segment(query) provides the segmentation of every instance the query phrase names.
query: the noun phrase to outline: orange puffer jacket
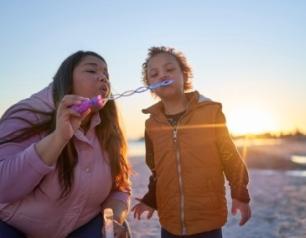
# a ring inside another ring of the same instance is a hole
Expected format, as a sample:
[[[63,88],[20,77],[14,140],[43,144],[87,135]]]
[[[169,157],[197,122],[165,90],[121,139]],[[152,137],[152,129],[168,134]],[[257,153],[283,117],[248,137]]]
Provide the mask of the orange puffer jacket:
[[[176,127],[172,127],[165,116],[160,102],[147,109],[143,110],[144,113],[151,113],[150,117],[146,122],[146,132],[152,143],[153,162],[151,168],[156,176],[156,203],[161,226],[168,231],[177,235],[189,235],[213,230],[221,227],[225,224],[227,216],[224,181],[224,172],[231,185],[232,197],[248,203],[249,197],[247,189],[248,177],[246,168],[230,137],[225,124],[225,119],[221,109],[221,104],[200,96],[198,92],[186,93],[189,102],[187,110],[179,120]]]

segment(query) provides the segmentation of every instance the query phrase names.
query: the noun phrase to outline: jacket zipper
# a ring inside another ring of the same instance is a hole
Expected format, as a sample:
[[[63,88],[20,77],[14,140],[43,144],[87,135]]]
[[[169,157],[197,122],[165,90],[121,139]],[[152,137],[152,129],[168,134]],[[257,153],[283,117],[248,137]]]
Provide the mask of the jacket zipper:
[[[183,181],[181,172],[181,162],[180,153],[177,142],[177,124],[173,129],[173,139],[175,146],[176,154],[177,170],[179,183],[180,197],[180,220],[182,228],[181,232],[183,236],[187,234],[187,232],[184,220],[185,220],[185,216],[184,207],[185,199],[183,191]]]
[[[179,147],[177,143],[177,127],[182,118],[187,114],[187,111],[186,111],[177,122],[176,126],[173,127],[173,131],[172,136],[173,134],[173,139],[175,147],[176,153],[177,170],[179,182],[180,198],[180,220],[182,229],[181,230],[181,234],[183,235],[187,235],[187,229],[185,223],[185,216],[184,207],[185,199],[183,191],[183,181],[181,173],[181,161]],[[169,125],[169,123],[155,118],[155,120],[164,124]]]

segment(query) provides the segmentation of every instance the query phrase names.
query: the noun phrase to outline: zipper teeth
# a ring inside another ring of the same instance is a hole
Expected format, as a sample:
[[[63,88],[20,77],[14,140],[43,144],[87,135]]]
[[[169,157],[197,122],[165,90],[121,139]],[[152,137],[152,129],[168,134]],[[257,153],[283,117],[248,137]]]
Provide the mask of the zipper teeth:
[[[173,138],[175,143],[176,153],[177,169],[179,182],[180,194],[180,217],[182,228],[182,235],[185,235],[186,233],[186,228],[184,222],[185,218],[184,207],[184,203],[185,201],[183,191],[183,182],[181,174],[181,167],[180,154],[177,145],[177,127],[175,127],[173,131]]]

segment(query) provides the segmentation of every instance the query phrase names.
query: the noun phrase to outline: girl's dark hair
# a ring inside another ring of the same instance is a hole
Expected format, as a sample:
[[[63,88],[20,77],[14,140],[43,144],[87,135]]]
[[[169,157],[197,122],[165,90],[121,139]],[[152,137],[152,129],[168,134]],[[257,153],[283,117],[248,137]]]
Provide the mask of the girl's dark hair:
[[[65,95],[72,93],[73,85],[73,72],[75,68],[82,60],[85,56],[94,56],[106,63],[103,57],[92,51],[78,51],[64,60],[53,78],[53,91],[52,91],[55,108],[55,110],[51,112],[45,112],[27,108],[19,109],[47,116],[48,119],[38,123],[34,123],[17,116],[5,118],[5,113],[0,122],[9,119],[18,119],[29,124],[29,126],[18,131],[12,133],[4,138],[0,138],[0,144],[11,142],[18,142],[23,141],[35,135],[42,133],[46,133],[48,134],[55,130],[56,122],[56,110],[60,102]],[[127,159],[127,146],[124,134],[119,122],[119,117],[115,102],[109,100],[102,110],[99,111],[100,117],[103,118],[103,122],[96,127],[96,133],[102,149],[107,152],[109,158],[112,175],[114,183],[112,188],[124,191],[129,190],[130,180],[129,182],[130,168]],[[78,154],[71,139],[65,147],[59,157],[57,162],[58,178],[62,188],[61,198],[65,197],[70,193],[74,180],[74,168],[78,161]],[[17,112],[16,109],[13,113]]]
[[[147,69],[150,59],[159,54],[165,53],[170,55],[174,57],[178,63],[183,73],[184,80],[184,90],[186,91],[192,89],[192,83],[191,79],[193,76],[191,67],[188,65],[187,60],[183,53],[176,50],[176,49],[168,47],[162,46],[158,47],[152,47],[148,49],[148,52],[147,57],[145,61],[142,65],[142,80],[147,87],[148,84]]]

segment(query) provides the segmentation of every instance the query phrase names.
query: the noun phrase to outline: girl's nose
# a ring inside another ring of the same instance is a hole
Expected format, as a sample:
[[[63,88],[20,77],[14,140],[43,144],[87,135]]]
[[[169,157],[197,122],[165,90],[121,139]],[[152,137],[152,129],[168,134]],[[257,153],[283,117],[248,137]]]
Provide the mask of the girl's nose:
[[[98,75],[98,81],[105,82],[107,82],[107,76],[103,73],[102,73]]]

